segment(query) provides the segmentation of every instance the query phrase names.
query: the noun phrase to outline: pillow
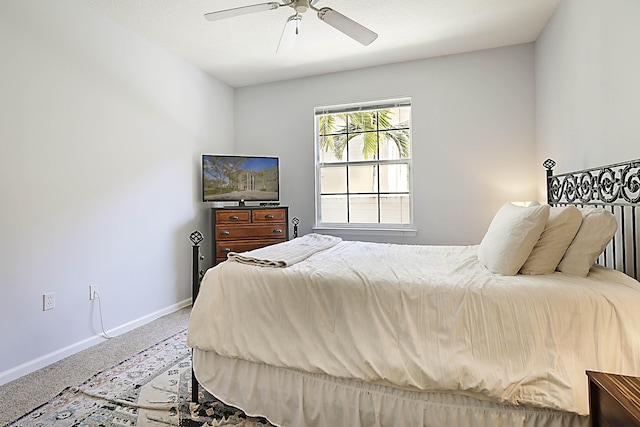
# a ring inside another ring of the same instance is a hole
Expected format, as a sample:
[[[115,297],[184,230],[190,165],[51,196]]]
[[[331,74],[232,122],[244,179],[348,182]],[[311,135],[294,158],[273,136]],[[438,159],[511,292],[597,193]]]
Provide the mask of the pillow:
[[[570,275],[586,277],[590,269],[611,240],[616,231],[618,226],[617,221],[612,213],[602,208],[589,207],[579,209],[582,211],[582,223],[575,237],[557,267],[557,270]]]
[[[549,218],[539,239],[520,271],[521,274],[536,275],[552,274],[555,270],[579,229],[582,222],[582,213],[576,206],[567,206],[565,207],[550,207]]]
[[[478,251],[478,259],[490,272],[506,275],[516,275],[528,257],[539,238],[549,217],[549,205],[545,205],[525,207],[516,206],[506,202],[496,214],[480,244]]]

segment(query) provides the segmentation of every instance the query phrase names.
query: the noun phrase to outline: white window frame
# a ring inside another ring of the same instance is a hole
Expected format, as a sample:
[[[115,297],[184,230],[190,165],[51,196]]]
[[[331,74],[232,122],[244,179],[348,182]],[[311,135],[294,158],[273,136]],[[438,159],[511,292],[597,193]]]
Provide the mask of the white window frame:
[[[383,160],[351,162],[347,161],[343,163],[360,165],[367,164],[376,164],[381,165],[395,163],[406,163],[409,169],[408,183],[409,209],[409,223],[402,224],[394,223],[342,223],[323,222],[321,215],[321,169],[323,165],[321,161],[319,127],[319,119],[320,115],[347,113],[376,110],[406,106],[411,107],[411,98],[405,97],[385,100],[317,107],[314,110],[314,142],[315,164],[315,213],[316,217],[314,231],[325,232],[335,232],[344,234],[407,235],[415,235],[413,208],[413,173],[412,160],[413,156],[412,137],[412,111],[409,118],[409,149],[410,157],[401,161],[387,161]],[[378,188],[378,194],[382,193]]]

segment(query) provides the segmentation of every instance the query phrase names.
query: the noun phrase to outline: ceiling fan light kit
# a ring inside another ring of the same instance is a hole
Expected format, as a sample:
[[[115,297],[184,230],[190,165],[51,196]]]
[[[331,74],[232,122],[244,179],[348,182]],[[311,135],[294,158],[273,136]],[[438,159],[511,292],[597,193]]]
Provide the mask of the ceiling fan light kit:
[[[284,3],[270,2],[251,5],[211,12],[204,15],[207,20],[211,21],[215,21],[257,12],[272,10],[287,6],[294,9],[295,15],[288,18],[279,41],[276,51],[281,52],[291,48],[296,35],[298,35],[303,13],[310,9],[316,12],[319,19],[365,46],[371,44],[378,36],[376,33],[338,12],[328,7],[324,7],[319,9],[314,6],[320,0],[292,0]],[[294,34],[291,28],[296,29]]]
[[[302,23],[302,15],[297,14],[288,18],[281,35],[276,51],[278,53],[286,52],[292,50],[295,42],[295,38],[299,33]]]

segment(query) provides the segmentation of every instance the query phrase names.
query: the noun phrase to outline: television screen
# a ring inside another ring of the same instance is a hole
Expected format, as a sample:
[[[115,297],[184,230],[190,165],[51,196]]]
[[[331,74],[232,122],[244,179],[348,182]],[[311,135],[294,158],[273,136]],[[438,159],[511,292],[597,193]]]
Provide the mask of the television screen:
[[[279,166],[277,157],[230,156],[212,155],[202,155],[202,186],[204,202],[225,201],[279,201]]]

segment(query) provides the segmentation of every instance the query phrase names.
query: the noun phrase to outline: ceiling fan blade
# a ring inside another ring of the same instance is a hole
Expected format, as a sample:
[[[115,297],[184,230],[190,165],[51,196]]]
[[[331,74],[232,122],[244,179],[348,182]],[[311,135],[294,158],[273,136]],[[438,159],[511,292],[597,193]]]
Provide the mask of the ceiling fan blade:
[[[234,8],[218,11],[211,12],[204,15],[205,18],[210,21],[214,21],[243,15],[253,13],[265,11],[269,10],[273,10],[285,5],[275,2],[269,2],[265,3],[257,4]]]
[[[300,29],[302,21],[302,15],[296,14],[289,17],[283,29],[276,51],[276,53],[283,53],[292,50]]]
[[[358,23],[328,7],[318,9],[318,18],[328,24],[352,38],[365,46],[371,44],[379,35]]]

